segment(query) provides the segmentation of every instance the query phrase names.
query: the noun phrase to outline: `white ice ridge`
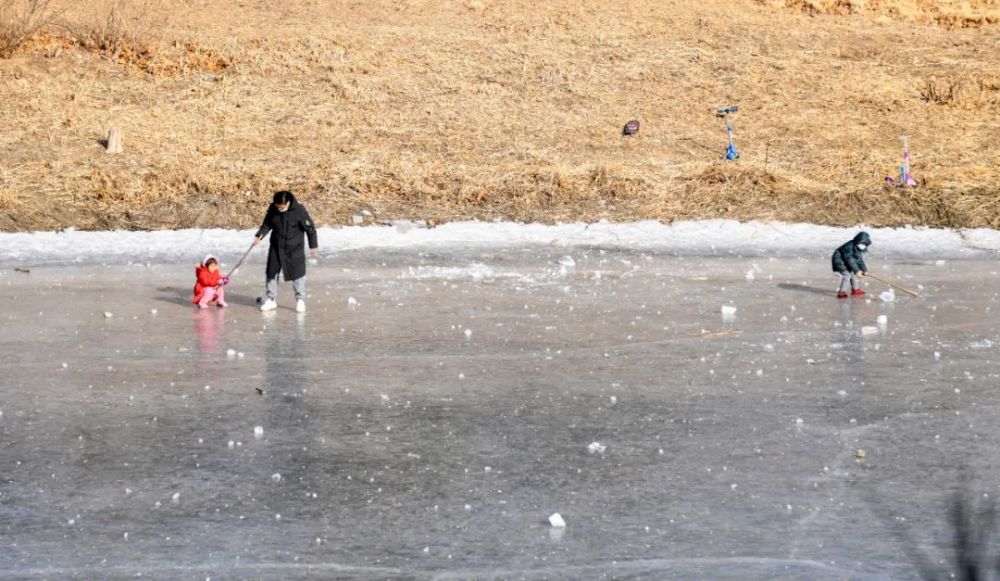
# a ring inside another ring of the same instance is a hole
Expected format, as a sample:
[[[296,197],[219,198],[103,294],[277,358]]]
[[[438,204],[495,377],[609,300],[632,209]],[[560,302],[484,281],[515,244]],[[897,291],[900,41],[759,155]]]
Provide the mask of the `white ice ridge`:
[[[824,257],[864,227],[846,228],[774,222],[740,222],[728,220],[661,222],[655,221],[552,224],[471,221],[447,223],[430,229],[408,220],[380,226],[325,227],[318,229],[322,254],[359,249],[416,249],[460,247],[577,246],[661,250],[694,255],[791,256]],[[150,261],[176,263],[197,262],[205,250],[235,259],[249,246],[254,230],[197,229],[146,232],[124,231],[81,232],[71,229],[55,232],[0,233],[0,262],[69,263],[138,262]],[[939,229],[919,227],[865,228],[873,237],[872,255],[881,258],[959,258],[1000,253],[1000,231],[989,229]],[[260,260],[267,249],[257,249],[253,254]]]

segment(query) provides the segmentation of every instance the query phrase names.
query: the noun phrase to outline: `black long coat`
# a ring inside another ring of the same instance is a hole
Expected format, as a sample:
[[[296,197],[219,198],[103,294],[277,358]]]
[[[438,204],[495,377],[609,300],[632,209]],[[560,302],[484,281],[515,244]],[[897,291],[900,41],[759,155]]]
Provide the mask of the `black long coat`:
[[[307,237],[310,250],[318,247],[317,234],[313,222],[306,209],[292,195],[289,207],[285,212],[279,212],[272,203],[269,207],[262,224],[257,233],[258,237],[262,238],[270,232],[270,245],[266,270],[267,280],[274,279],[281,271],[287,281],[296,280],[306,275],[306,258],[303,237]]]
[[[843,273],[850,273],[867,272],[867,268],[863,259],[863,255],[864,251],[857,247],[858,244],[863,244],[867,247],[871,245],[871,240],[868,232],[860,232],[850,241],[839,247],[832,255],[832,268],[834,272]]]

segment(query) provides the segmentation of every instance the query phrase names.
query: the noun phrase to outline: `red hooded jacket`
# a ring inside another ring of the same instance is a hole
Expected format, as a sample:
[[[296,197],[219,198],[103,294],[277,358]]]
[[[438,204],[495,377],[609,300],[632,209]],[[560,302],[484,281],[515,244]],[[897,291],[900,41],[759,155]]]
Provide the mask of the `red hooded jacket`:
[[[196,274],[196,283],[193,290],[194,294],[192,302],[196,304],[200,302],[205,289],[217,287],[222,281],[223,275],[220,269],[213,272],[207,267],[203,265],[198,265],[195,270]]]

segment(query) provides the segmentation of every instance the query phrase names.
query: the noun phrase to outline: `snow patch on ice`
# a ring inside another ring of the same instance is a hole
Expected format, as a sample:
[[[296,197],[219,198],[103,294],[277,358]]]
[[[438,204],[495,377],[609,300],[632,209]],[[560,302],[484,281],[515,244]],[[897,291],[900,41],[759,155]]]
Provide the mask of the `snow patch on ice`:
[[[401,279],[439,279],[452,280],[471,279],[475,281],[490,280],[497,278],[518,276],[514,273],[499,273],[489,266],[482,263],[473,263],[466,266],[447,267],[439,266],[424,266],[410,267],[401,275]]]
[[[668,224],[652,221],[621,223],[522,224],[507,222],[452,222],[432,228],[389,226],[368,226],[318,229],[326,254],[358,249],[416,249],[420,248],[550,246],[557,239],[562,247],[592,247],[666,250],[688,255],[807,256],[825,254],[855,234],[857,229],[799,224],[707,220],[703,221],[679,221]],[[172,231],[136,232],[117,231],[91,232],[76,231],[13,233],[0,233],[0,262],[69,263],[93,264],[135,261],[140,256],[145,261],[179,263],[188,261],[192,257],[176,252],[178,248],[211,248],[219,254],[239,256],[254,232],[250,230],[189,229]],[[1000,250],[1000,231],[988,229],[963,230],[903,227],[867,229],[878,242],[877,254],[881,258],[946,259],[990,255]],[[262,261],[266,251],[258,247],[251,255],[250,261]]]

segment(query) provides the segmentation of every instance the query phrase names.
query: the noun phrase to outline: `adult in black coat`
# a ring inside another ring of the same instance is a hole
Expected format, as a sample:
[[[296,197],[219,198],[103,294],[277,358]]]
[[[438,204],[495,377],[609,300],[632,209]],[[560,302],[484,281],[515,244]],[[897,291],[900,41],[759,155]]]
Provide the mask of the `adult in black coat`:
[[[832,256],[832,270],[841,275],[841,279],[837,297],[846,299],[848,283],[852,289],[851,296],[865,296],[864,291],[859,288],[857,276],[864,276],[867,272],[867,267],[862,256],[871,245],[871,238],[867,232],[861,231],[852,240],[837,248]]]
[[[254,240],[254,245],[260,244],[264,237],[270,233],[270,245],[266,270],[266,281],[267,300],[260,306],[263,311],[277,309],[276,301],[279,273],[283,274],[285,281],[292,281],[297,300],[296,311],[304,312],[306,260],[303,236],[307,238],[311,255],[316,256],[318,247],[317,234],[312,220],[304,206],[298,202],[290,191],[280,191],[275,194],[272,202]]]

